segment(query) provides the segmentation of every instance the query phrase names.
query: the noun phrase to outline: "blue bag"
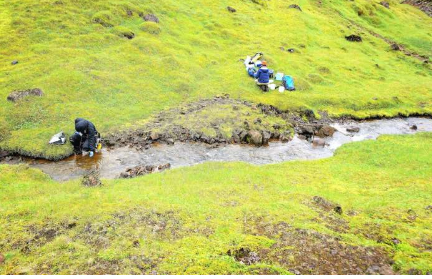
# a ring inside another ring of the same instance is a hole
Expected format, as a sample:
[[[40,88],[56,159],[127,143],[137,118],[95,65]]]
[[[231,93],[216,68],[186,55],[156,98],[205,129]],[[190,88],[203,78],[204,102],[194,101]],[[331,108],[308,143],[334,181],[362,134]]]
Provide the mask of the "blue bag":
[[[294,81],[292,77],[290,76],[285,75],[282,80],[284,88],[290,91],[294,91],[295,89],[294,85]]]

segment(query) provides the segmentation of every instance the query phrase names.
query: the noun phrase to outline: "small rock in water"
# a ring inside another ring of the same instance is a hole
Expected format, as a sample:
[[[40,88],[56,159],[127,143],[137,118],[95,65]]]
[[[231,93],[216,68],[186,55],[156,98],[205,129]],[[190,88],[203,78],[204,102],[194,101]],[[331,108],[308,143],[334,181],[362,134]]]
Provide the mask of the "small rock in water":
[[[346,129],[348,131],[346,132],[354,133],[358,133],[360,130],[360,128],[358,127],[350,127]]]
[[[314,145],[312,146],[319,147],[324,147],[326,144],[325,140],[320,138],[315,138],[317,139],[314,139],[312,143]]]
[[[413,130],[417,130],[418,129],[417,124],[416,126],[415,124],[411,126],[410,129]]]
[[[123,178],[133,178],[135,177],[153,173],[158,172],[160,172],[171,168],[171,165],[172,164],[169,163],[165,164],[156,166],[150,165],[143,166],[139,166],[132,168],[127,169],[126,172],[121,173],[120,177]]]
[[[333,136],[333,135],[336,131],[336,129],[328,125],[323,125],[315,134],[315,135],[322,138],[325,137],[329,137]]]

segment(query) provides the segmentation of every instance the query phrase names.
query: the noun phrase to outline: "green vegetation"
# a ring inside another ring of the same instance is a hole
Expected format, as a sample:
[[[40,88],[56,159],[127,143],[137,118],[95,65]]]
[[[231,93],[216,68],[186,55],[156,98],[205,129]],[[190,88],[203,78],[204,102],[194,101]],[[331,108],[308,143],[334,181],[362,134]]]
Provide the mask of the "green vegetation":
[[[94,0],[46,0],[40,1],[0,0],[0,83],[0,119],[4,120],[12,133],[7,139],[0,142],[0,148],[50,158],[60,157],[69,153],[70,149],[47,146],[49,138],[60,130],[70,134],[73,130],[73,121],[77,116],[91,119],[103,134],[124,127],[130,127],[162,110],[201,99],[227,93],[233,98],[274,105],[281,109],[311,109],[317,113],[326,111],[335,116],[350,115],[358,117],[406,115],[414,113],[432,113],[431,68],[414,57],[405,56],[402,52],[392,51],[387,43],[364,30],[369,30],[402,44],[408,49],[430,58],[432,37],[430,29],[431,19],[414,7],[390,0],[390,10],[366,0],[350,1],[244,1],[186,1]],[[299,91],[281,94],[275,91],[263,95],[246,74],[240,59],[262,50],[273,69],[292,75]],[[5,100],[11,90],[41,88],[46,94],[41,98],[31,98],[15,104]],[[347,42],[343,36],[360,33],[363,43]],[[159,19],[160,23],[144,22],[143,16],[154,13]],[[304,12],[287,8],[294,3],[299,4]],[[237,13],[231,13],[225,8],[229,5],[236,9]],[[295,48],[295,53],[286,52],[287,48]],[[132,34],[136,36],[130,40],[124,39]],[[12,60],[18,60],[19,64],[11,65]]]
[[[431,210],[432,180],[432,138],[430,134],[420,134],[413,136],[383,136],[377,140],[346,145],[332,158],[318,161],[294,162],[259,167],[241,163],[208,163],[194,167],[177,169],[129,180],[105,180],[102,187],[89,188],[82,186],[79,181],[56,183],[39,171],[25,166],[0,166],[0,251],[7,259],[0,267],[0,273],[158,273],[195,274],[262,273],[283,274],[299,270],[303,273],[317,273],[325,271],[323,264],[307,269],[317,256],[322,260],[328,257],[332,264],[325,266],[340,273],[355,267],[364,264],[377,265],[388,255],[394,262],[392,267],[396,273],[424,273],[432,271],[432,254],[430,250],[432,239],[432,214]],[[342,215],[323,209],[312,201],[315,195],[342,206]],[[241,264],[237,258],[241,249],[255,253],[259,257],[250,264]],[[296,237],[301,238],[305,235],[293,233],[299,228],[321,237],[295,245]],[[375,259],[377,251],[384,253]]]

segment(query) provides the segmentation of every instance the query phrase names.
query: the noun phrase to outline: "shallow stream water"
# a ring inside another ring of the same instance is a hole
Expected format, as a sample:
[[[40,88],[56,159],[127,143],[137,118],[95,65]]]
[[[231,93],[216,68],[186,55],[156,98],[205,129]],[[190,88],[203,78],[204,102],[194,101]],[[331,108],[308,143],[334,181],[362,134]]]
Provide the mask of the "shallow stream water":
[[[91,169],[97,168],[102,178],[116,178],[128,168],[143,165],[156,165],[170,163],[173,168],[193,165],[209,161],[218,161],[222,162],[233,161],[242,161],[258,165],[276,163],[295,160],[310,160],[331,157],[336,149],[342,145],[351,142],[374,139],[383,134],[412,134],[418,132],[432,132],[432,119],[410,117],[403,119],[387,119],[370,121],[339,123],[331,124],[338,130],[332,137],[325,138],[326,146],[317,146],[296,136],[292,141],[286,143],[278,142],[270,142],[268,146],[258,147],[243,145],[226,145],[215,147],[199,143],[176,143],[172,145],[156,145],[147,150],[141,151],[126,147],[109,150],[103,150],[92,158],[80,156],[73,156],[65,160],[57,162],[42,160],[28,159],[24,160],[31,166],[40,169],[51,176],[54,180],[64,181],[81,177]],[[360,132],[346,132],[349,127],[360,127]],[[417,126],[417,130],[412,129],[413,124]]]

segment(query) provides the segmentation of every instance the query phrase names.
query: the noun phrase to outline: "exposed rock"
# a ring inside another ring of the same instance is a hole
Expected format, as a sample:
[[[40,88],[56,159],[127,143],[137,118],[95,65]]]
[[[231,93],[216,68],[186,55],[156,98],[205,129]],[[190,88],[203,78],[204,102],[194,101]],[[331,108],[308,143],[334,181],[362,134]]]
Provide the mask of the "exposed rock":
[[[146,21],[155,22],[155,23],[159,23],[159,21],[158,17],[153,14],[149,14],[145,15],[143,19]]]
[[[315,135],[322,138],[327,137],[331,137],[336,131],[336,129],[328,125],[323,125],[315,134]]]
[[[155,166],[151,165],[143,166],[139,166],[132,168],[127,169],[126,172],[121,173],[120,177],[123,178],[133,178],[135,177],[153,173],[158,172],[160,172],[171,168],[171,165],[172,164],[168,163],[166,164]]]
[[[267,131],[263,131],[262,135],[263,139],[263,144],[267,144],[269,141],[271,137],[271,133]]]
[[[389,9],[389,3],[386,1],[381,1],[380,4],[386,8]]]
[[[346,129],[348,131],[346,132],[354,133],[358,133],[360,130],[360,128],[358,127],[350,127]]]
[[[352,34],[353,35],[345,36],[346,40],[353,42],[362,42],[362,38],[360,36]]]
[[[257,253],[252,251],[248,248],[240,248],[240,249],[232,251],[230,250],[226,253],[230,256],[232,256],[236,259],[235,260],[240,262],[246,265],[250,265],[259,262],[260,258]]]
[[[92,170],[94,171],[91,171],[85,175],[84,176],[82,180],[82,185],[89,187],[93,187],[102,185],[102,182],[101,182],[99,177],[100,175],[98,171],[96,170]]]
[[[1,254],[0,255],[0,264],[3,264],[5,261],[5,256]]]
[[[425,207],[425,211],[426,210],[432,213],[432,205],[429,205]]]
[[[424,0],[406,0],[401,3],[406,4],[408,4],[414,6],[418,8],[428,15],[430,17],[432,17],[432,1]]]
[[[11,62],[11,65],[15,65],[19,63],[19,61],[17,60],[15,60]]]
[[[299,5],[295,4],[292,4],[287,8],[296,9],[300,11],[302,11],[302,10]]]
[[[400,51],[401,49],[400,45],[396,44],[398,43],[394,43],[390,45],[391,49],[395,51]]]
[[[160,138],[160,135],[156,132],[152,131],[154,132],[151,132],[150,137],[151,140],[156,141]]]
[[[314,196],[313,199],[313,203],[319,207],[324,210],[329,211],[333,210],[335,212],[339,214],[342,214],[343,212],[342,207],[339,205],[325,199],[319,196]]]
[[[9,95],[7,98],[8,101],[16,102],[28,96],[36,96],[40,97],[44,94],[42,90],[38,88],[33,88],[35,89],[30,89],[19,91],[15,91],[10,94]]]
[[[234,13],[236,12],[236,9],[233,8],[229,6],[228,5],[227,9],[229,12]]]
[[[255,130],[252,130],[248,132],[247,138],[247,142],[251,144],[253,144],[257,146],[261,146],[263,143],[263,137],[261,133]]]
[[[417,130],[418,129],[417,125],[413,125],[409,128],[412,130]]]
[[[396,238],[392,238],[392,243],[395,245],[397,245],[401,243],[401,241],[400,240]]]
[[[313,146],[318,147],[325,147],[326,143],[324,139],[319,138],[315,138],[312,142]]]

